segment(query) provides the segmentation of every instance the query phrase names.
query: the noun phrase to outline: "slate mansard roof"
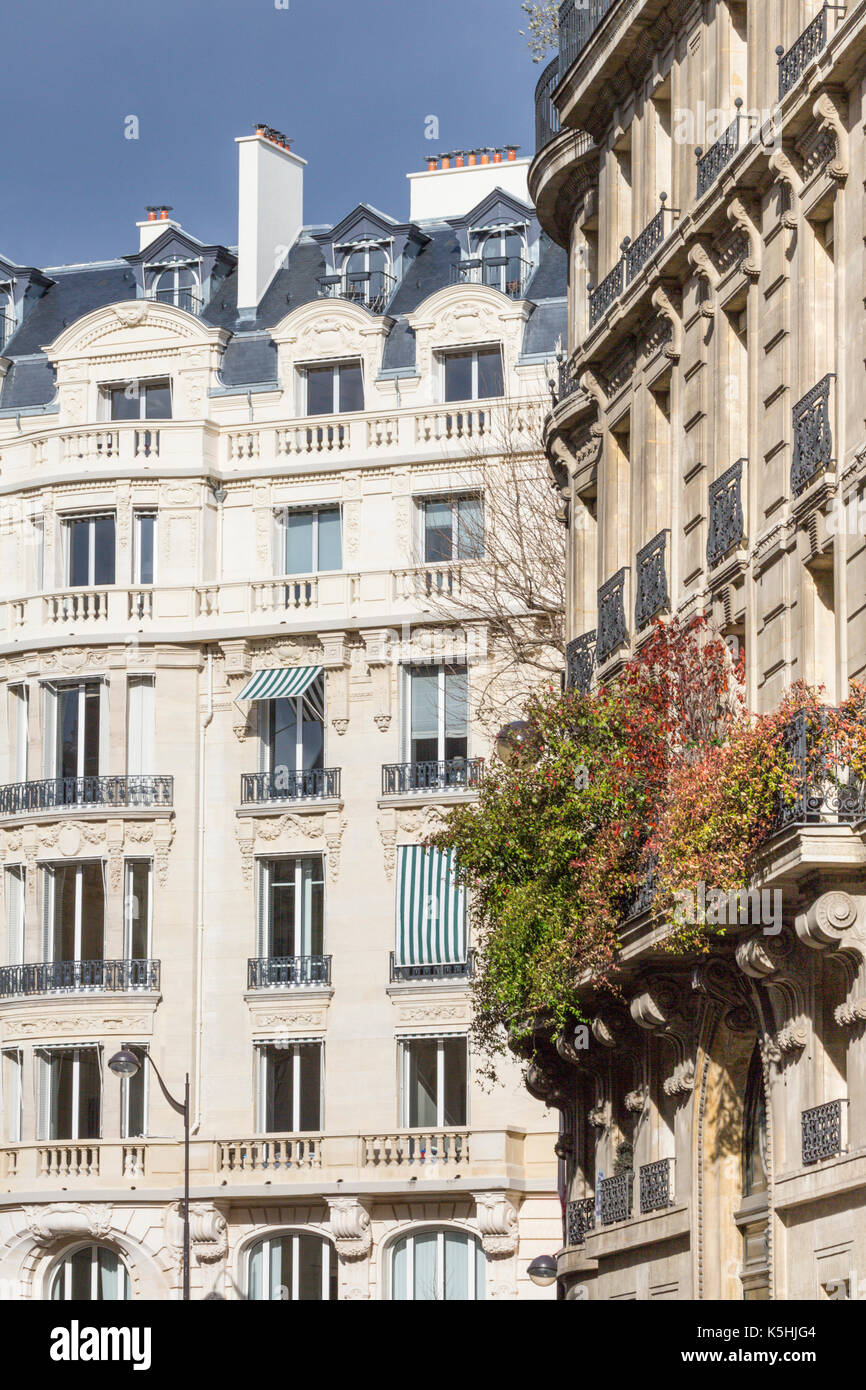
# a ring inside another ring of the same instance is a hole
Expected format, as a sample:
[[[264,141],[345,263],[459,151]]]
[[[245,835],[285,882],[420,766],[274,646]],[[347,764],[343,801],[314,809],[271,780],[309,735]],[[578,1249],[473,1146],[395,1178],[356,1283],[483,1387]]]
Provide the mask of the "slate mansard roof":
[[[398,223],[365,206],[332,228],[305,228],[264,294],[254,318],[237,318],[237,259],[225,250],[222,258],[227,272],[219,281],[201,315],[202,321],[232,333],[222,360],[221,389],[232,394],[277,382],[277,351],[269,332],[291,311],[318,298],[317,279],[329,273],[327,249],[361,213],[397,228]],[[106,262],[48,269],[39,279],[42,291],[0,353],[12,362],[0,386],[0,412],[50,413],[55,395],[55,374],[42,349],[76,320],[104,305],[137,298],[141,288],[129,256]],[[385,310],[392,323],[380,369],[386,375],[411,374],[415,366],[415,339],[407,318],[433,293],[451,283],[451,271],[465,253],[465,228],[479,209],[465,218],[407,224],[398,228],[415,251]],[[523,358],[549,358],[566,339],[567,258],[564,251],[538,230],[536,264],[522,298],[535,306],[525,326]],[[524,211],[537,230],[532,211]]]

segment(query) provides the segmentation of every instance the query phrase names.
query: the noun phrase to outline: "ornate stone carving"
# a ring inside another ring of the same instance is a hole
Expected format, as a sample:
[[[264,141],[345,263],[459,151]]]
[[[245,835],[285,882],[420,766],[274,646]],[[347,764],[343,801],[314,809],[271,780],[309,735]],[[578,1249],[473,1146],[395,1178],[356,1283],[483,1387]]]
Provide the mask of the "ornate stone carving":
[[[838,1026],[854,1026],[862,1022],[866,1022],[866,996],[861,996],[837,1006],[833,1013]]]
[[[844,100],[825,90],[817,98],[813,106],[813,113],[817,119],[821,132],[831,132],[835,139],[835,157],[828,162],[826,167],[828,175],[835,181],[844,182],[847,178],[850,166],[849,155],[849,143]]]
[[[690,1093],[694,1088],[695,1082],[695,1067],[692,1059],[688,1058],[676,1064],[671,1076],[665,1079],[663,1086],[664,1093],[671,1096]]]
[[[730,222],[744,233],[748,240],[749,254],[741,263],[741,268],[749,279],[756,280],[760,278],[762,255],[762,241],[760,229],[753,215],[740,198],[734,197],[727,208],[727,216]]]
[[[475,1193],[477,1222],[485,1254],[490,1258],[499,1259],[515,1255],[518,1247],[519,1231],[517,1210],[510,1199],[503,1193]]]
[[[111,1229],[111,1208],[106,1205],[91,1203],[68,1202],[64,1203],[52,1203],[46,1206],[23,1206],[23,1213],[29,1234],[39,1245],[49,1245],[64,1238],[78,1237],[105,1238]]]
[[[624,1098],[624,1105],[626,1110],[631,1113],[640,1113],[644,1110],[648,1097],[648,1089],[646,1085],[641,1085],[634,1090],[628,1093]]]
[[[844,891],[834,890],[819,897],[806,912],[797,916],[795,923],[797,934],[804,944],[814,949],[825,949],[829,946],[838,946],[849,932],[858,924],[858,907],[850,895]]]
[[[587,1120],[589,1124],[595,1128],[602,1129],[606,1129],[609,1124],[609,1104],[603,1101],[598,1103],[587,1112]]]
[[[356,1197],[328,1197],[331,1225],[338,1254],[342,1260],[353,1261],[366,1258],[369,1254],[372,1247],[371,1217],[368,1211]]]

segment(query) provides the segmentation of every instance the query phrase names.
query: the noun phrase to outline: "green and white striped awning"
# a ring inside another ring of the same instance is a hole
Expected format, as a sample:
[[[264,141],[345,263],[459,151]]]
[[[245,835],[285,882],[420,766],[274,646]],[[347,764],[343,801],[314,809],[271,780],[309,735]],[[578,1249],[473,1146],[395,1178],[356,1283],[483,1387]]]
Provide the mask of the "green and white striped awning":
[[[458,963],[466,961],[465,891],[454,879],[454,850],[442,851],[414,845],[398,847],[396,965],[432,965]]]
[[[237,700],[261,700],[302,696],[322,672],[321,666],[266,669],[254,673],[238,695]]]

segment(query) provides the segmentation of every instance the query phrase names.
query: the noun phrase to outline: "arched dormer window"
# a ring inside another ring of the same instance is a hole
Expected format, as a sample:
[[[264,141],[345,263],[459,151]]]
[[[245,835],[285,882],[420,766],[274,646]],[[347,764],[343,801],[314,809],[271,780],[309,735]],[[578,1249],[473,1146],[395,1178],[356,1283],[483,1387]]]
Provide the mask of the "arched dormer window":
[[[53,1301],[125,1301],[131,1298],[129,1274],[123,1262],[115,1252],[104,1246],[94,1244],[77,1248],[65,1254],[57,1264],[50,1279],[49,1299]]]
[[[12,288],[10,284],[0,282],[0,353],[15,331],[14,310],[12,295]]]
[[[382,245],[370,243],[350,248],[344,254],[341,269],[343,297],[362,304],[373,312],[382,313],[394,290],[395,280],[391,270],[390,256]]]
[[[526,252],[525,235],[517,229],[494,230],[484,235],[481,245],[482,283],[496,289],[513,298],[519,298],[525,289],[529,279],[531,268]]]
[[[169,303],[190,313],[196,314],[200,312],[203,304],[200,281],[200,271],[198,266],[185,263],[179,263],[153,268],[149,297],[163,303]]]

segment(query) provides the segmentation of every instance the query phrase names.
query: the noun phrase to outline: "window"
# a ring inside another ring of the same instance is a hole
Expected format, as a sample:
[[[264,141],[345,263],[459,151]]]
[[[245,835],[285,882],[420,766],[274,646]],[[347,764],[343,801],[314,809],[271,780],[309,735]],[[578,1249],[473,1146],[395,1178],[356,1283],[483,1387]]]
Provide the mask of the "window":
[[[405,1039],[401,1044],[402,1125],[406,1128],[430,1128],[461,1127],[467,1124],[467,1040],[463,1037]]]
[[[322,956],[324,927],[324,869],[322,856],[300,856],[260,861],[259,955],[263,958],[305,957]]]
[[[313,1234],[291,1234],[260,1241],[250,1248],[248,1260],[248,1299],[253,1300],[322,1301],[337,1300],[337,1263],[331,1243]]]
[[[118,1255],[105,1247],[94,1245],[80,1248],[64,1256],[56,1268],[51,1280],[49,1298],[54,1301],[102,1301],[129,1300],[131,1296],[128,1271]]]
[[[133,381],[107,389],[110,409],[110,420],[117,421],[156,419],[172,419],[172,403],[171,382],[168,377],[147,381]]]
[[[12,768],[13,780],[20,782],[27,780],[29,726],[29,692],[26,684],[13,684],[8,687],[8,705],[9,727],[12,756]]]
[[[151,297],[161,302],[170,304],[196,315],[202,307],[202,298],[200,292],[198,270],[188,265],[178,264],[169,266],[156,274],[152,281]]]
[[[512,297],[517,297],[523,292],[528,276],[529,267],[524,258],[524,237],[517,231],[501,231],[488,234],[484,239],[482,247],[482,267],[484,284],[497,289]]]
[[[113,513],[101,513],[93,515],[69,518],[64,521],[64,529],[67,583],[73,587],[91,587],[115,584],[115,517]]]
[[[104,950],[105,883],[103,861],[87,861],[82,863],[50,865],[43,868],[43,917],[45,962],[60,962],[102,961]],[[58,985],[64,982],[62,976],[57,976]]]
[[[343,280],[343,293],[346,298],[363,304],[375,312],[383,312],[393,290],[394,280],[389,271],[390,262],[382,246],[370,245],[350,250],[344,258],[342,270]]]
[[[147,776],[154,774],[155,756],[155,678],[151,676],[129,676],[127,688],[127,771],[130,776],[142,775]]]
[[[40,1139],[47,1141],[84,1140],[99,1139],[101,1132],[101,1082],[100,1049],[96,1044],[77,1047],[42,1048],[36,1051],[41,1070],[40,1085]]]
[[[261,1133],[273,1134],[319,1131],[322,1125],[322,1044],[318,1042],[295,1042],[288,1044],[259,1044],[259,1115],[258,1126]]]
[[[151,900],[151,861],[147,859],[125,860],[124,869],[124,959],[129,960],[145,960],[150,958],[152,917]]]
[[[744,1105],[743,1146],[742,1164],[743,1174],[742,1185],[744,1198],[767,1191],[768,1186],[766,1103],[762,1065],[759,1051],[756,1047],[752,1057],[747,1080]]]
[[[361,363],[340,363],[307,368],[304,373],[306,385],[306,415],[316,415],[357,412],[365,409]]]
[[[4,1049],[2,1053],[2,1072],[3,1102],[5,1118],[5,1138],[8,1143],[20,1143],[22,1134],[23,1090],[22,1078],[23,1064],[23,1054],[18,1048]]]
[[[135,510],[134,515],[133,579],[134,584],[151,585],[155,584],[156,562],[157,514],[153,511]]]
[[[476,1237],[456,1230],[430,1231],[408,1236],[392,1245],[390,1266],[390,1298],[399,1301],[472,1301],[485,1299],[486,1264],[482,1245]]]
[[[338,506],[304,510],[290,510],[282,513],[281,519],[285,537],[285,575],[302,575],[327,571],[339,571],[342,567],[341,526],[341,510]]]
[[[0,352],[15,332],[14,311],[12,297],[6,285],[0,288]]]
[[[98,679],[46,687],[46,776],[65,779],[59,793],[62,803],[73,803],[93,799],[81,779],[99,776],[102,757],[102,745],[108,722],[102,717],[102,705],[107,688]]]
[[[123,1077],[121,1081],[121,1137],[125,1139],[134,1139],[144,1137],[147,1132],[146,1120],[147,1110],[147,1083],[149,1072],[149,1065],[142,1056],[142,1064],[137,1072],[132,1076]],[[147,1051],[147,1046],[136,1042],[132,1047],[136,1054],[141,1055]],[[124,1042],[123,1047],[129,1047],[130,1043]]]
[[[324,678],[320,675],[312,683],[304,694],[296,697],[278,698],[259,702],[261,739],[261,770],[278,776],[282,768],[283,775],[318,769],[324,767]],[[286,780],[286,787],[291,780],[290,775]],[[277,781],[276,790],[281,788]]]
[[[479,497],[466,496],[432,499],[422,503],[424,547],[424,562],[437,564],[460,560],[474,560],[483,558],[484,546],[482,501]]]
[[[504,381],[501,349],[496,347],[471,351],[451,352],[443,354],[444,396],[445,402],[477,400],[504,396]]]
[[[408,668],[410,716],[409,749],[411,762],[448,761],[468,756],[468,714],[469,700],[468,673],[465,667],[441,666]]]
[[[7,916],[8,962],[11,966],[24,962],[25,933],[26,871],[24,866],[16,865],[5,869],[5,896]]]

